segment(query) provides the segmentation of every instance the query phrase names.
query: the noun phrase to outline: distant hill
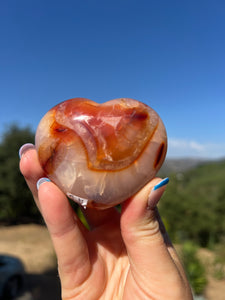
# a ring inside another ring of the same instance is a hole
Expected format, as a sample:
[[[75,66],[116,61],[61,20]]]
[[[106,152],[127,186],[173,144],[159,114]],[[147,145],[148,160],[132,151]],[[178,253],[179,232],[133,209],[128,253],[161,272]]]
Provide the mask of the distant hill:
[[[218,161],[213,161],[208,159],[190,158],[172,159],[168,158],[169,159],[166,159],[159,172],[158,173],[159,176],[167,176],[172,173],[182,173],[201,165],[213,162],[217,162]]]

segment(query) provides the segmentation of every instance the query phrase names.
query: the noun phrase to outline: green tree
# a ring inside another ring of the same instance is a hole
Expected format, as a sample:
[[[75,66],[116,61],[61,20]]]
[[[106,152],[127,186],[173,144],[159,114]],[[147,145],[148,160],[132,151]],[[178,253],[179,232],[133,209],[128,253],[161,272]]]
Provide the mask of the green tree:
[[[225,189],[224,185],[225,171],[225,160],[216,162],[206,163],[182,174],[170,174],[170,181],[159,207],[162,217],[167,221],[170,235],[174,242],[182,242],[188,239],[190,239],[199,245],[210,247],[221,240],[225,233],[225,223],[224,219],[225,209]]]
[[[28,142],[34,143],[34,135],[30,128],[21,128],[17,125],[13,124],[5,131],[1,140],[0,145],[0,220],[5,222],[12,223],[17,222],[23,222],[32,220],[36,221],[40,220],[40,215],[37,209],[32,200],[31,194],[19,170],[19,162],[18,151],[21,145]]]

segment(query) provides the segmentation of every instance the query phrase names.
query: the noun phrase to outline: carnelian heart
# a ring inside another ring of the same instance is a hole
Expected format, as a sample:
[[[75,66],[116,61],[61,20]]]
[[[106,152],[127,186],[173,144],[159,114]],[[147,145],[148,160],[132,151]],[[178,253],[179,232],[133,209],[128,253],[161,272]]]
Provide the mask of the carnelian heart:
[[[135,193],[149,181],[153,178],[163,163],[166,154],[167,144],[166,130],[159,116],[153,109],[138,101],[126,98],[115,99],[102,104],[98,104],[90,100],[82,98],[75,98],[60,103],[47,112],[40,122],[37,129],[35,141],[40,163],[47,176],[56,184],[71,198],[83,206],[102,208],[113,206],[125,200]]]

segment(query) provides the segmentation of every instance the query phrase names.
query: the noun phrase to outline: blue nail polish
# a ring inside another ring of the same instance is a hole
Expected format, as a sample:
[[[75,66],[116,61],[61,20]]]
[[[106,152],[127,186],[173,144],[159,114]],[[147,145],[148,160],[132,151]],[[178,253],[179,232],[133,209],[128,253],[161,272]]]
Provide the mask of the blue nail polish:
[[[25,143],[27,144],[22,145],[19,150],[19,156],[20,160],[22,156],[28,149],[33,149],[36,147],[34,145],[30,143]]]
[[[50,179],[45,177],[44,177],[42,178],[41,178],[38,180],[36,186],[37,184],[37,189],[39,189],[40,185],[44,183],[45,182],[50,182]]]
[[[153,190],[156,190],[163,186],[167,185],[169,181],[169,178],[168,177],[164,179],[156,185],[154,186]]]

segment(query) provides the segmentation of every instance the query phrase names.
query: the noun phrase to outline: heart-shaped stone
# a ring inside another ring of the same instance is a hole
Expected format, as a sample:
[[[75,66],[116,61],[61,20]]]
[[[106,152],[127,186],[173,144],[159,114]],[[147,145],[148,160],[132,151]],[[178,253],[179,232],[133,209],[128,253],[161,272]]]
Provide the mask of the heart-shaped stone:
[[[98,104],[90,100],[82,98],[75,98],[60,103],[47,112],[40,122],[36,134],[35,142],[40,162],[47,176],[63,190],[68,196],[82,205],[100,208],[106,208],[122,202],[135,193],[150,180],[154,177],[164,160],[167,146],[167,140],[165,128],[158,114],[150,107],[136,100],[125,98],[115,99],[102,104]]]

